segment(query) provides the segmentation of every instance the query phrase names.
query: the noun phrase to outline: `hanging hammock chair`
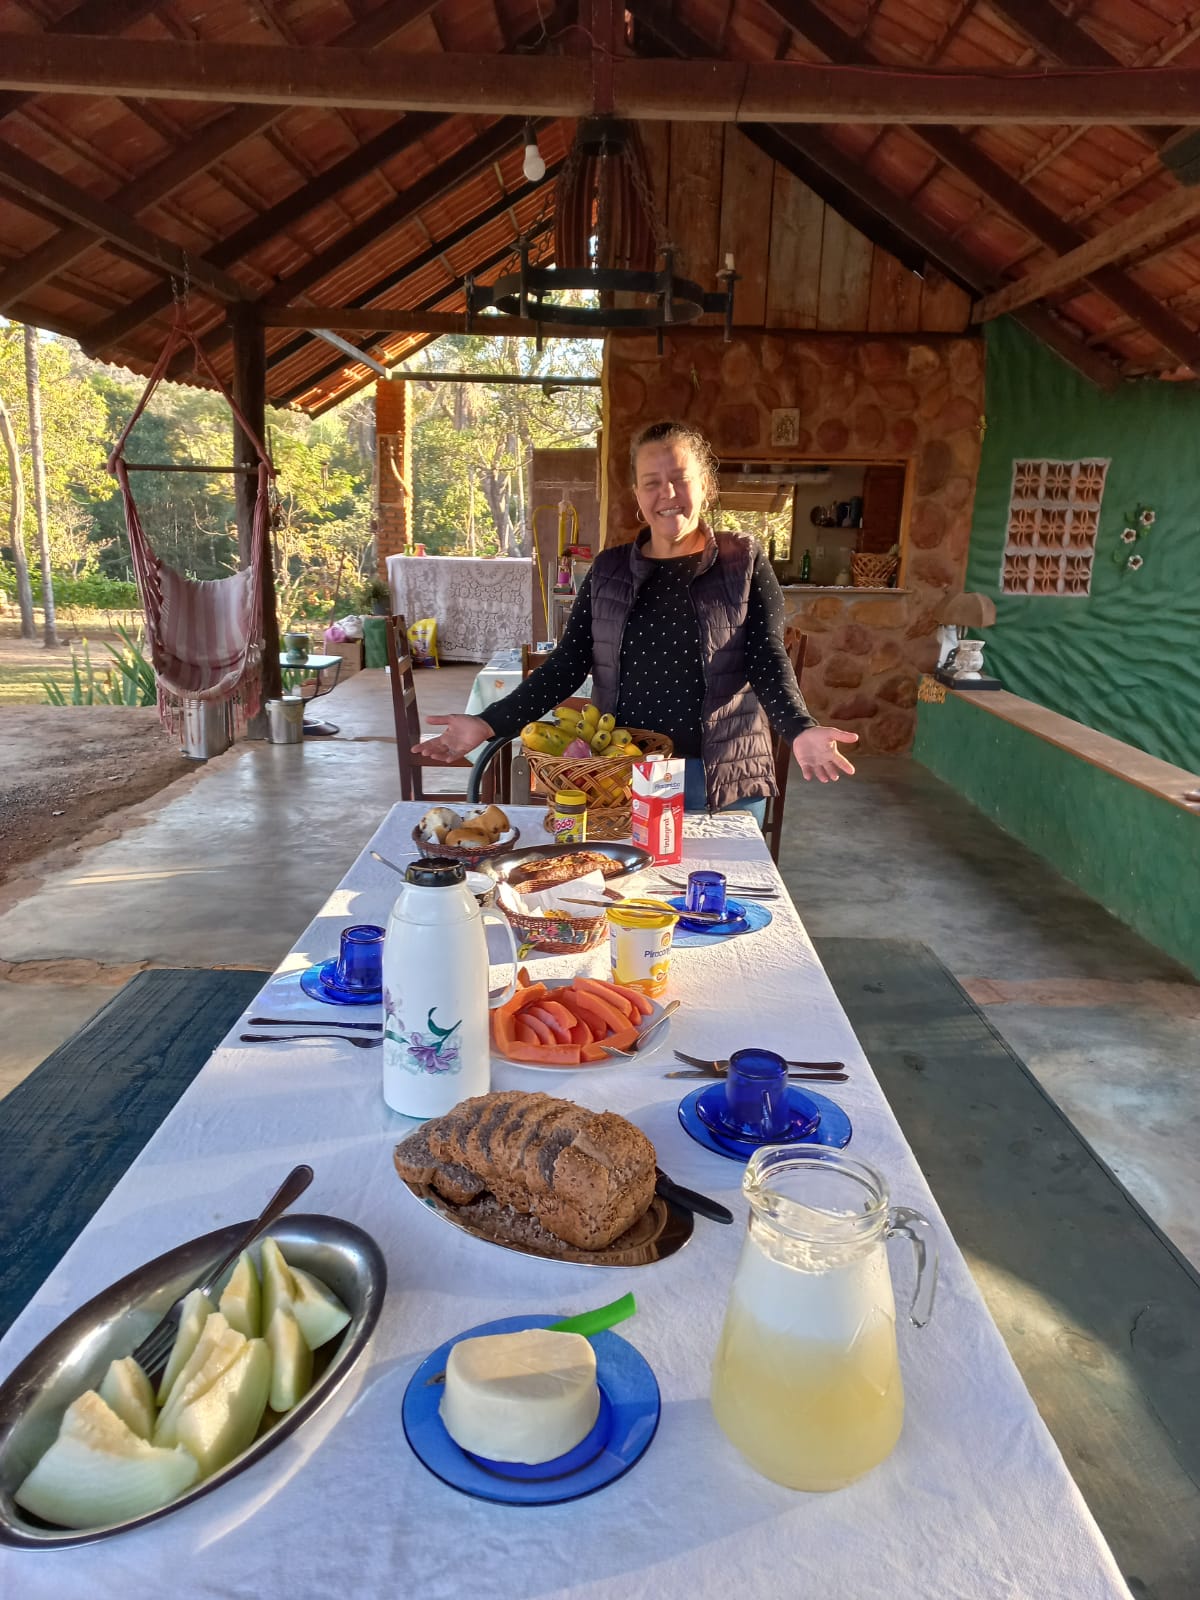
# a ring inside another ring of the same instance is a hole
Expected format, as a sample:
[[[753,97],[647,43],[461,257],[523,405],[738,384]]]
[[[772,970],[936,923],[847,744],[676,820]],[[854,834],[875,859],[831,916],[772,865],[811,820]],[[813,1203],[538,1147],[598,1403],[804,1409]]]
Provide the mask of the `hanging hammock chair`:
[[[108,470],[118,481],[123,499],[134,570],[144,611],[151,659],[156,674],[160,720],[172,733],[178,733],[186,701],[229,702],[239,731],[260,708],[262,671],[261,597],[270,513],[270,486],[276,472],[265,449],[214,370],[181,310],[135,409],[108,460]],[[125,456],[126,441],[178,349],[190,343],[198,365],[225,400],[257,454],[257,487],[249,566],[223,579],[197,580],[177,572],[156,555],[145,534],[129,482],[130,467]]]

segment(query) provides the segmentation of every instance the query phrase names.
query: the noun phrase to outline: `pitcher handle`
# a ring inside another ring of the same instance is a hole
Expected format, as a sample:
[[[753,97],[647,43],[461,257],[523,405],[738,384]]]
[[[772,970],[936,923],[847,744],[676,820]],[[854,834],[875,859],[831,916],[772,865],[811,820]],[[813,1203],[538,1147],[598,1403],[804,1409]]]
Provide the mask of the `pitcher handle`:
[[[931,1317],[937,1284],[939,1261],[937,1245],[932,1226],[921,1213],[906,1207],[893,1207],[888,1213],[886,1235],[889,1239],[899,1235],[908,1239],[913,1249],[916,1269],[916,1280],[909,1312],[910,1322],[919,1329],[926,1326]]]
[[[505,1003],[512,997],[516,990],[519,959],[514,933],[511,925],[503,913],[492,908],[482,910],[482,918],[485,923],[490,920],[504,927],[510,946],[512,966],[512,975],[505,988],[494,996],[489,994],[489,1008],[493,1009]]]

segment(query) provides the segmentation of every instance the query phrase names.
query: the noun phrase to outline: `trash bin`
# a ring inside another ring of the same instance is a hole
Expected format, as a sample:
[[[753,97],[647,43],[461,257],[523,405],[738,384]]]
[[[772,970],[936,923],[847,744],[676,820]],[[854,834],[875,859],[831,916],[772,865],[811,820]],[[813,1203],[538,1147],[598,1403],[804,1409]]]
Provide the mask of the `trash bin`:
[[[297,744],[302,742],[304,701],[299,695],[267,700],[266,705],[268,724],[268,742],[275,744]]]
[[[363,617],[364,656],[365,668],[382,668],[387,666],[387,654],[386,631],[388,619],[383,617]]]
[[[183,701],[180,733],[182,754],[190,759],[205,760],[223,753],[233,742],[231,707],[228,701],[189,699]]]

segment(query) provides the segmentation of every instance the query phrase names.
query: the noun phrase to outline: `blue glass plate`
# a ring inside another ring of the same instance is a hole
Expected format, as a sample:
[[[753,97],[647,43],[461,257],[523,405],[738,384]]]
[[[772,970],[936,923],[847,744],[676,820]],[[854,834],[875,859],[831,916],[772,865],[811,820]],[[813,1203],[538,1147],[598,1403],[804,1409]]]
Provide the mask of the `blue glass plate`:
[[[703,1091],[696,1100],[696,1113],[700,1120],[715,1137],[727,1141],[735,1147],[746,1145],[753,1147],[763,1143],[787,1143],[811,1138],[820,1125],[820,1110],[813,1100],[796,1086],[788,1085],[789,1122],[785,1129],[767,1139],[747,1135],[738,1131],[727,1119],[728,1108],[724,1083],[718,1082]]]
[[[725,921],[715,924],[702,924],[689,922],[686,916],[686,896],[669,897],[668,903],[675,909],[684,913],[674,931],[672,944],[684,948],[699,947],[721,939],[759,930],[769,925],[772,920],[771,912],[762,904],[726,899],[727,912],[734,912]]]
[[[696,1108],[700,1098],[714,1089],[723,1091],[723,1083],[704,1085],[686,1096],[678,1106],[678,1117],[683,1128],[695,1141],[716,1154],[745,1163],[759,1146],[752,1142],[719,1137],[701,1120]],[[843,1149],[850,1141],[853,1127],[847,1114],[831,1100],[810,1090],[803,1090],[803,1097],[820,1113],[820,1120],[814,1132],[806,1139],[792,1141],[798,1144],[809,1143]]]
[[[473,1497],[502,1504],[525,1505],[553,1504],[583,1498],[623,1476],[644,1455],[657,1429],[661,1405],[658,1385],[649,1364],[633,1346],[611,1330],[590,1337],[596,1356],[602,1407],[590,1436],[567,1455],[537,1467],[505,1463],[488,1463],[462,1450],[447,1434],[439,1414],[443,1385],[428,1385],[426,1379],[445,1369],[451,1347],[463,1338],[549,1327],[558,1319],[557,1314],[505,1317],[470,1329],[441,1345],[422,1362],[408,1384],[402,1406],[402,1423],[409,1444],[426,1469],[450,1486]]]
[[[336,975],[337,960],[331,960],[308,968],[300,977],[300,987],[306,995],[319,1001],[335,1005],[357,1005],[380,1004],[382,1000],[382,988],[363,992],[345,990],[338,985]]]

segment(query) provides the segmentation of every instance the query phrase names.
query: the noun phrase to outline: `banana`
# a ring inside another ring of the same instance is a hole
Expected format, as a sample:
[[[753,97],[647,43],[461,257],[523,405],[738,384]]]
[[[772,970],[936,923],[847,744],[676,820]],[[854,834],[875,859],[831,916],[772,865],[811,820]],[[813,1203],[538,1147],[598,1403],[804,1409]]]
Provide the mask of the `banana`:
[[[606,713],[600,716],[598,723],[598,731],[612,733],[615,727],[615,717],[611,714]]]
[[[624,745],[632,742],[632,735],[629,729],[622,728],[612,728],[612,741],[614,745]]]
[[[611,733],[607,730],[597,732],[592,738],[590,744],[593,753],[600,754],[604,752],[612,742]]]

